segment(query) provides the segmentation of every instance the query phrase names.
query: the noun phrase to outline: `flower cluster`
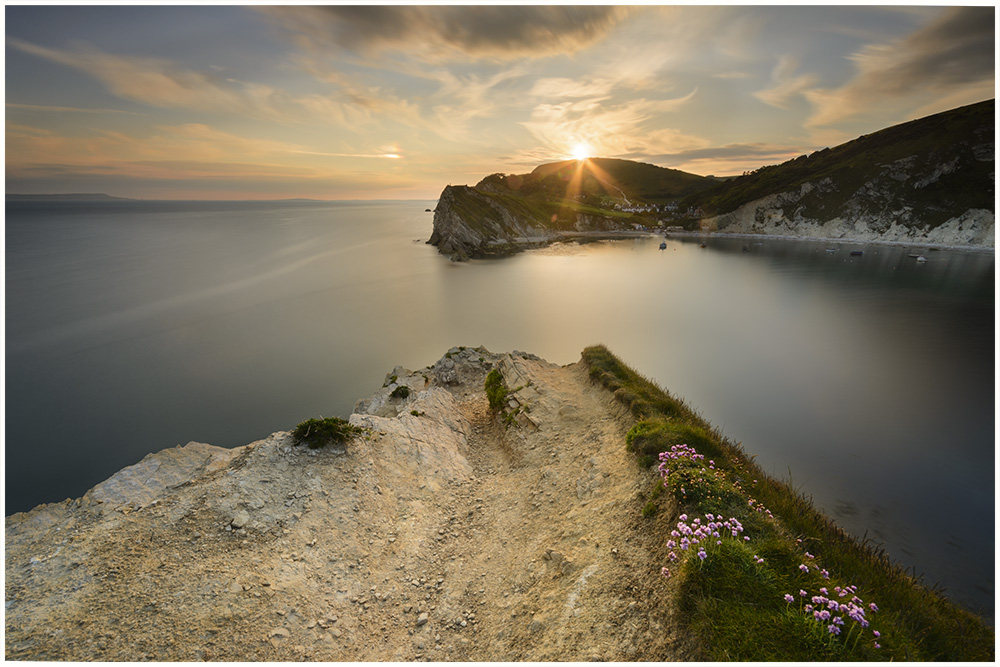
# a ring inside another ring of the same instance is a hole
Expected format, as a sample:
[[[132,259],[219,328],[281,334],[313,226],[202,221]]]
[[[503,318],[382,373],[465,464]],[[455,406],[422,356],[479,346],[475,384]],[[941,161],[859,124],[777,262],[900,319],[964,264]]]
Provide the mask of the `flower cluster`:
[[[851,620],[852,624],[844,640],[847,641],[858,627],[858,635],[855,639],[855,645],[863,631],[869,627],[866,611],[877,612],[879,607],[873,602],[866,606],[864,602],[857,594],[857,586],[850,585],[845,587],[835,586],[832,595],[827,587],[818,588],[818,595],[811,595],[806,590],[800,589],[799,594],[800,609],[818,623],[826,626],[825,631],[831,637],[841,635],[846,622],[845,618]],[[873,630],[873,647],[882,648],[878,642],[881,633]],[[790,606],[796,599],[793,595],[785,593],[784,599]]]
[[[687,458],[694,462],[695,461],[704,460],[704,455],[698,454],[696,450],[685,444],[671,446],[670,452],[663,452],[658,455],[661,462],[658,469],[665,482],[670,471],[668,467],[669,461],[683,458]],[[714,461],[712,461],[713,467],[714,470]]]
[[[726,504],[732,492],[731,484],[727,480],[727,476],[724,470],[717,468],[715,460],[706,461],[704,456],[689,445],[672,445],[670,451],[659,453],[659,471],[662,477],[664,488],[672,488],[681,502],[696,504],[713,503],[721,506]]]
[[[675,549],[694,552],[697,548],[696,556],[702,561],[709,557],[704,545],[714,543],[721,546],[723,538],[738,538],[744,529],[738,519],[734,518],[725,519],[710,513],[705,515],[704,521],[697,516],[689,522],[687,514],[681,514],[675,529],[670,532],[671,538],[665,544],[670,550],[667,557],[670,562],[678,562],[684,555],[678,556]],[[669,569],[665,567],[660,572],[667,577],[671,577]],[[754,560],[759,564],[764,562],[755,555]],[[743,541],[749,541],[749,537],[744,536]]]

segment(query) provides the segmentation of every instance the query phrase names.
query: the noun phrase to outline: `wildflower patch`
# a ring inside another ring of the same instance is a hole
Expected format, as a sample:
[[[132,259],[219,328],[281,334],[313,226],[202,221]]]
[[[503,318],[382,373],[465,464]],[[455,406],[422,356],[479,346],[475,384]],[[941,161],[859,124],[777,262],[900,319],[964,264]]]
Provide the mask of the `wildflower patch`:
[[[687,444],[672,445],[670,450],[659,455],[660,462],[659,469],[664,484],[683,507],[696,507],[700,510],[715,514],[728,511],[744,502],[739,490],[728,480],[724,471],[716,467],[713,460],[706,461],[704,455],[698,453]]]

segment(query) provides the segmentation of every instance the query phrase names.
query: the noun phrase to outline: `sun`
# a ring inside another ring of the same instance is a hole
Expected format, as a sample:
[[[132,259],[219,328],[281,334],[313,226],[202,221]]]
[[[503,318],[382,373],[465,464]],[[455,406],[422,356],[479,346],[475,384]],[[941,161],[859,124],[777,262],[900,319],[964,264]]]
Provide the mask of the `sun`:
[[[572,148],[572,155],[574,159],[580,161],[589,158],[592,149],[586,142],[579,142]]]

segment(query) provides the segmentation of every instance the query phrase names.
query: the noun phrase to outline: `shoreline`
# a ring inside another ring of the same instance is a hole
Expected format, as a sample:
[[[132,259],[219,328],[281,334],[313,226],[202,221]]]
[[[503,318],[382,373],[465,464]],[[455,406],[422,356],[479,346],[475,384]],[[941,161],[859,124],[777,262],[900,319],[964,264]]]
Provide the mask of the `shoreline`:
[[[786,241],[809,241],[845,245],[843,244],[866,245],[880,245],[902,247],[911,247],[934,248],[940,250],[975,252],[986,254],[995,254],[995,248],[988,246],[966,245],[953,245],[933,243],[928,243],[882,240],[865,240],[841,238],[815,237],[763,234],[712,232],[675,232],[663,232],[662,235],[667,238],[681,237],[686,238],[721,238],[744,239],[770,239]],[[659,236],[660,232],[653,235]]]
[[[549,237],[522,237],[497,246],[494,251],[483,253],[471,258],[481,259],[511,256],[523,251],[541,248],[554,244],[581,241],[621,240],[646,237],[682,239],[741,239],[815,242],[842,245],[871,245],[907,248],[911,247],[985,254],[995,254],[995,248],[990,246],[941,244],[884,240],[866,240],[856,239],[763,234],[687,231],[643,231],[622,230],[618,231],[603,231],[555,232]]]

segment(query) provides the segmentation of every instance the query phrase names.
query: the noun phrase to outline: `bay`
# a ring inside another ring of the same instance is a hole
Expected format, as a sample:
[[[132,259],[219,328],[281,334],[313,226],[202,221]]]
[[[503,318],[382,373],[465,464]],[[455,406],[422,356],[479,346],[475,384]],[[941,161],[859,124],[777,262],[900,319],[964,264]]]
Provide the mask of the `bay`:
[[[560,364],[575,362],[585,346],[602,342],[626,362],[685,400],[777,477],[790,480],[850,532],[884,546],[889,555],[959,602],[993,618],[995,509],[994,392],[994,253],[920,250],[928,260],[917,264],[906,247],[867,246],[862,257],[848,255],[855,246],[777,240],[711,239],[703,249],[696,239],[670,239],[661,252],[658,238],[554,246],[499,260],[452,263],[424,243],[431,231],[433,202],[127,202],[8,202],[6,209],[6,514],[77,495],[148,453],[194,440],[222,446],[239,446],[312,416],[348,415],[355,401],[373,392],[396,363],[415,370],[434,362],[450,347],[484,345],[492,351],[526,350]]]

